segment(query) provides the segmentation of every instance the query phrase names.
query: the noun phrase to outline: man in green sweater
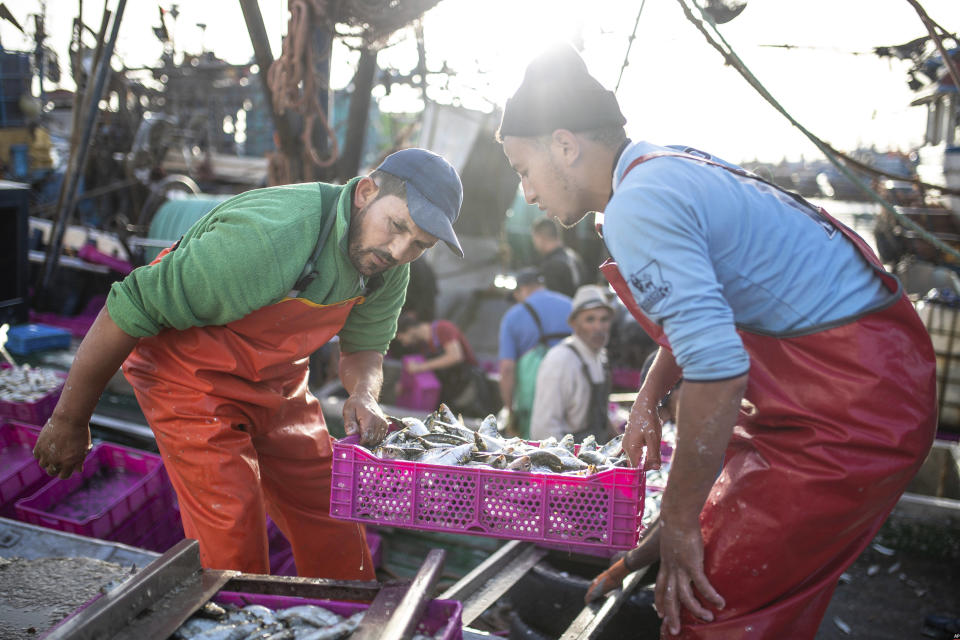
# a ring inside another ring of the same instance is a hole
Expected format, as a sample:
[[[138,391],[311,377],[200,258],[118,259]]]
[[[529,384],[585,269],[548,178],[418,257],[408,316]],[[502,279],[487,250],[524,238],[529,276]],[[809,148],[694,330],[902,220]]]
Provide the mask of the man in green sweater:
[[[80,470],[90,446],[89,418],[107,382],[121,364],[150,425],[177,495],[187,537],[198,539],[204,567],[258,573],[269,572],[265,518],[267,512],[291,541],[299,575],[341,579],[373,579],[373,569],[361,527],[329,518],[331,445],[318,402],[307,390],[308,355],[338,334],[341,348],[340,376],[349,394],[343,408],[344,427],[367,444],[381,440],[388,426],[377,402],[382,382],[382,358],[395,332],[409,277],[409,263],[441,239],[459,256],[463,255],[453,227],[462,201],[462,187],[455,169],[441,157],[423,149],[407,149],[391,155],[369,176],[356,178],[341,186],[312,183],[253,190],[223,202],[195,224],[177,244],[112,287],[106,305],[79,348],[59,402],[41,434],[33,454],[49,474],[65,478]]]

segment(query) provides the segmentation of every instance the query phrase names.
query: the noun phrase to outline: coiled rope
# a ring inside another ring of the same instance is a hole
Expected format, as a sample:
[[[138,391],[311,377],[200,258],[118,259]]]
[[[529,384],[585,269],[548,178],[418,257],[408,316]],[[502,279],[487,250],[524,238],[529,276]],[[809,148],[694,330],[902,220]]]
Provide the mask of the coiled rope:
[[[304,180],[314,180],[314,166],[322,168],[331,166],[340,155],[337,139],[319,102],[317,90],[316,63],[320,62],[312,36],[313,30],[319,26],[329,26],[332,34],[332,20],[328,13],[327,0],[291,0],[289,7],[290,15],[287,31],[282,43],[282,53],[268,70],[267,79],[272,92],[275,112],[282,115],[289,109],[299,114],[303,119],[303,129],[301,135],[303,150]],[[313,131],[318,122],[323,127],[330,144],[329,154],[324,158],[320,157],[313,143]],[[278,184],[290,183],[291,179],[289,165],[285,160],[278,158],[279,162],[271,168],[271,180]]]

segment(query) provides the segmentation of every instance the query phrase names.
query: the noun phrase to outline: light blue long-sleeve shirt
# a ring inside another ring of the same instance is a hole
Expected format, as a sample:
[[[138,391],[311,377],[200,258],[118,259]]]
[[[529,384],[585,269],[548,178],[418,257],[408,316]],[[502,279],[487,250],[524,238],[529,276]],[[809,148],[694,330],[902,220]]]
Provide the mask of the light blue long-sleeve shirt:
[[[628,145],[614,169],[614,193],[604,212],[603,239],[643,313],[662,326],[686,379],[698,381],[722,380],[748,372],[750,359],[735,328],[773,334],[801,334],[887,304],[892,295],[854,245],[810,207],[760,181],[736,175],[724,169],[683,158],[656,158],[638,165],[623,178],[625,170],[638,156],[657,151],[676,151],[641,141]]]

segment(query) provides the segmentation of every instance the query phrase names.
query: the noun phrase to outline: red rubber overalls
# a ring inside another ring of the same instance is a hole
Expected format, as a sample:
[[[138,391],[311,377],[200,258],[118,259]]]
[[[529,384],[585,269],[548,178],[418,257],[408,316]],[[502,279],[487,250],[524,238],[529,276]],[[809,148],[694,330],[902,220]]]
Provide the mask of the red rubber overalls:
[[[727,603],[711,623],[702,623],[684,609],[680,639],[813,638],[840,576],[870,542],[928,453],[936,428],[935,358],[930,338],[906,296],[900,294],[891,305],[834,326],[813,329],[800,335],[764,335],[737,328],[752,362],[745,397],[753,406],[749,415],[742,410],[725,454],[723,468],[700,514],[707,577]],[[666,349],[671,348],[661,328],[643,313],[613,261],[600,267],[618,295],[650,336]],[[887,273],[862,239],[821,210],[822,215],[858,248],[892,292],[900,292],[899,282]],[[659,152],[640,157],[629,166],[623,176],[641,162],[664,156],[687,158],[740,173],[721,164],[679,153]]]
[[[320,406],[307,387],[309,355],[329,341],[342,328],[353,305],[364,301],[361,296],[332,305],[321,305],[291,296],[225,325],[161,331],[157,336],[141,339],[123,366],[154,435],[177,495],[186,535],[199,541],[203,567],[269,574],[265,510],[290,541],[299,576],[337,579],[374,579],[374,571],[361,525],[332,519],[329,514],[332,448]]]

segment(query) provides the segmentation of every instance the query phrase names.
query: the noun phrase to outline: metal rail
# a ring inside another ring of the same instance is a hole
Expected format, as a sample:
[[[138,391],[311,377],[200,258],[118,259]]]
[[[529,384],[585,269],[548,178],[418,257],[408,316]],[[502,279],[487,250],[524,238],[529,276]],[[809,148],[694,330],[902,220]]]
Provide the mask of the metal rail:
[[[407,640],[411,638],[429,602],[432,598],[433,590],[443,568],[446,552],[441,549],[433,549],[428,554],[423,564],[410,585],[387,586],[382,588],[364,615],[363,621],[352,637],[356,640]]]
[[[180,610],[169,609],[163,617],[172,623],[188,605],[192,607],[166,635],[158,635],[163,632],[155,628],[144,629],[135,636],[137,640],[147,640],[153,638],[165,638],[209,598],[209,594],[215,593],[235,572],[212,572],[202,576],[198,543],[193,540],[183,540],[137,574],[125,585],[100,597],[56,628],[46,636],[47,640],[98,640],[115,637],[132,623],[135,618],[176,589],[190,596],[190,603],[179,597],[176,602],[180,606]]]
[[[599,635],[607,623],[619,610],[623,603],[642,580],[650,566],[639,569],[625,578],[621,589],[611,592],[601,604],[593,603],[586,605],[564,633],[559,640],[591,640]]]
[[[536,546],[529,542],[513,541],[503,546],[495,553],[443,593],[439,598],[459,600],[463,603],[463,625],[468,625],[478,617],[491,605],[511,588],[535,565],[547,554],[547,550]]]
[[[504,546],[441,595],[441,599],[460,600],[463,604],[464,639],[476,640],[492,636],[467,627],[499,598],[509,590],[549,552],[528,542],[512,541]],[[559,640],[592,640],[598,637],[636,587],[641,583],[649,568],[645,567],[625,577],[623,588],[610,593],[602,603],[592,603],[584,607]]]

